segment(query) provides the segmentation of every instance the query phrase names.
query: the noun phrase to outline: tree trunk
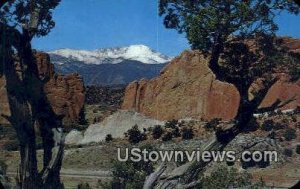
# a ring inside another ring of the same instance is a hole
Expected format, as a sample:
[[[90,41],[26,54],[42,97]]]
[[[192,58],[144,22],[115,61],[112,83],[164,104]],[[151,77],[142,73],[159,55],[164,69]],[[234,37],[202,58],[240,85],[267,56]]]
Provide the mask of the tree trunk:
[[[37,65],[31,49],[30,38],[23,34],[17,47],[18,55],[14,54],[10,47],[10,39],[5,38],[11,35],[5,33],[5,28],[1,32],[1,70],[6,78],[6,87],[11,115],[3,115],[12,125],[15,128],[20,145],[20,154],[21,160],[18,172],[18,184],[21,189],[59,189],[63,188],[60,179],[60,170],[63,157],[64,141],[61,120],[54,113],[47,99],[43,90],[44,81],[39,80]],[[39,173],[37,167],[36,144],[36,133],[34,125],[37,122],[42,123],[40,126],[42,133],[44,152],[44,169]]]

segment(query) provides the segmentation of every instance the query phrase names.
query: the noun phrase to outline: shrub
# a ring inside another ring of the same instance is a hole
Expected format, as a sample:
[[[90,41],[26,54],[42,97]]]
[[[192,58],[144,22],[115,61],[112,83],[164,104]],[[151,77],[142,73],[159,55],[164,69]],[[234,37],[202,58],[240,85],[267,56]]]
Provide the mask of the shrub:
[[[292,122],[297,122],[297,116],[293,115],[291,116]]]
[[[130,129],[129,129],[127,133],[128,135],[128,139],[130,143],[138,143],[144,139],[145,137],[138,128],[138,127],[139,126],[135,125]]]
[[[300,155],[300,145],[299,143],[296,147],[296,153]]]
[[[216,128],[219,124],[221,120],[220,118],[215,118],[211,120],[206,123],[204,127],[208,130],[216,130]]]
[[[274,127],[274,121],[272,120],[267,120],[265,121],[264,121],[261,127],[262,130],[267,131],[271,131]]]
[[[178,127],[175,127],[172,131],[173,138],[174,136],[176,138],[181,136],[180,131]]]
[[[288,157],[292,157],[293,153],[293,151],[291,149],[287,148],[285,148],[283,152],[284,155]]]
[[[18,151],[19,149],[19,142],[16,140],[8,142],[4,145],[4,149],[8,151]]]
[[[90,185],[87,183],[80,183],[77,187],[77,189],[91,189]]]
[[[288,126],[282,123],[277,122],[277,123],[274,124],[274,130],[279,130],[283,129],[287,127]]]
[[[163,130],[161,126],[159,125],[155,125],[152,131],[152,135],[154,139],[158,139],[162,136],[163,132]]]
[[[0,175],[5,175],[6,173],[7,167],[6,163],[2,160],[0,158]]]
[[[276,134],[273,130],[268,136],[269,138],[274,139],[276,138]]]
[[[113,138],[111,134],[107,134],[105,140],[107,142],[109,142],[113,140]]]
[[[259,127],[259,125],[256,119],[257,118],[252,117],[252,119],[248,122],[247,127],[244,128],[244,132],[252,132],[256,131]]]
[[[167,141],[172,140],[173,136],[171,132],[167,132],[162,138],[163,141]]]
[[[194,137],[193,129],[191,128],[184,127],[182,130],[182,139],[186,140],[191,139]]]
[[[293,113],[294,111],[294,114],[300,114],[300,106],[298,106],[294,109]]]
[[[199,188],[206,189],[237,188],[242,188],[252,186],[251,188],[259,187],[263,188],[265,182],[261,181],[261,183],[252,184],[251,181],[252,176],[248,173],[240,173],[234,168],[229,168],[223,165],[214,169],[209,176],[202,177],[201,179],[200,186],[197,187]]]
[[[286,141],[290,141],[296,138],[296,130],[291,128],[290,128],[286,129],[286,130],[284,134],[285,139]]]
[[[173,119],[171,120],[166,122],[165,124],[165,128],[170,128],[174,129],[177,125],[178,124],[178,120]]]
[[[143,188],[143,186],[146,176],[153,172],[154,170],[153,163],[150,161],[140,161],[136,162],[130,161],[122,162],[116,161],[113,163],[112,170],[112,181],[109,183],[99,183],[102,187],[100,188],[109,189],[113,188],[118,189],[138,189]]]

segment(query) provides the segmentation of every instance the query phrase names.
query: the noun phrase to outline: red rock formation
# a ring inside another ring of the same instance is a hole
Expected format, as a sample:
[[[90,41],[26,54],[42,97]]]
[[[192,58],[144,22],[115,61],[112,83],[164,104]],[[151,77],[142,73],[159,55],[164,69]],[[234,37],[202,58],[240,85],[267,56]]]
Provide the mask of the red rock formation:
[[[71,123],[76,122],[79,118],[79,114],[83,107],[84,106],[85,92],[83,81],[80,75],[76,74],[71,74],[66,76],[60,75],[55,74],[54,65],[50,63],[50,58],[48,54],[39,52],[35,54],[38,71],[40,79],[46,81],[44,88],[44,90],[53,110],[57,115],[64,116],[64,123]],[[10,115],[10,111],[7,96],[5,85],[6,85],[6,80],[3,75],[0,79],[0,97],[0,113],[6,115]],[[7,122],[4,118],[0,117],[0,124],[7,124]]]
[[[185,51],[164,68],[159,76],[149,81],[145,80],[137,81],[133,82],[127,86],[123,103],[122,108],[138,111],[148,116],[161,120],[165,120],[185,118],[207,119],[218,118],[222,118],[226,120],[232,119],[236,115],[239,102],[239,96],[237,90],[233,85],[216,80],[214,75],[208,67],[207,61],[200,52]],[[282,100],[286,100],[294,96],[297,98],[283,109],[293,108],[300,104],[300,79],[297,83],[293,84],[281,80],[272,87],[261,105],[263,107],[269,106],[278,99]],[[289,42],[288,46],[299,47],[300,42],[296,43],[292,40],[288,38]]]

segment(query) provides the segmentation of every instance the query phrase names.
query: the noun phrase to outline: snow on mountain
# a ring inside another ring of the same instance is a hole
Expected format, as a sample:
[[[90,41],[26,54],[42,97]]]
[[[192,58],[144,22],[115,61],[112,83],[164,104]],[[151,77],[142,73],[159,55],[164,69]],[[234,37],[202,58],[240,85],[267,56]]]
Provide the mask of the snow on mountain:
[[[66,49],[61,49],[49,52],[49,53],[52,58],[52,62],[61,65],[67,62],[78,61],[83,62],[86,64],[116,64],[121,62],[124,60],[133,60],[141,62],[147,64],[162,64],[170,61],[172,58],[155,51],[144,45],[132,45],[127,47],[115,48],[99,49],[91,51],[84,50]]]

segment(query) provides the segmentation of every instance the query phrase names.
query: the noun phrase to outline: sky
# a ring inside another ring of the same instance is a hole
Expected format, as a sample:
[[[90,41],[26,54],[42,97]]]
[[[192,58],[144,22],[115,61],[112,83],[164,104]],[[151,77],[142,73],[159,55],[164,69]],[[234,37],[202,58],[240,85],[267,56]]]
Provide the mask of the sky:
[[[54,19],[56,23],[55,27],[47,36],[33,39],[33,47],[40,50],[47,51],[64,48],[92,50],[102,48],[120,47],[137,44],[141,44],[146,45],[155,50],[170,56],[175,56],[179,54],[185,49],[190,48],[184,34],[178,34],[176,30],[168,29],[164,27],[162,18],[158,16],[157,4],[157,0],[68,0],[62,0],[60,5],[54,11]],[[300,15],[296,16],[292,16],[287,14],[284,14],[276,19],[280,29],[279,28],[278,35],[285,35],[300,38]]]

